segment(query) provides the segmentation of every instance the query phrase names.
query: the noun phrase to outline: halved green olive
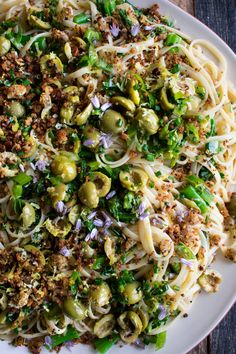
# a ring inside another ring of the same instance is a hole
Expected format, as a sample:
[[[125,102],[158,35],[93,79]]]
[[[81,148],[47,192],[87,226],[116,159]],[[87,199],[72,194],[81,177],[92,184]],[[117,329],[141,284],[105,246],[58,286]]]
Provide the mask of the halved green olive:
[[[25,206],[23,207],[21,216],[23,221],[23,226],[26,228],[28,228],[35,222],[36,218],[35,210],[33,206],[29,203],[25,203]]]
[[[111,186],[111,179],[107,176],[104,174],[100,172],[94,172],[93,175],[93,182],[96,186],[98,196],[100,197],[104,197],[109,193]]]
[[[65,219],[53,220],[47,219],[44,224],[49,233],[51,234],[55,237],[64,238],[70,231],[72,227],[72,225]]]
[[[0,325],[5,324],[7,319],[7,315],[8,311],[7,310],[3,310],[5,311],[0,312]]]
[[[120,172],[119,177],[121,183],[123,187],[131,191],[137,192],[138,191],[142,190],[146,185],[148,181],[148,176],[146,172],[140,168],[136,167],[132,167],[134,168],[130,168],[129,172],[123,171]]]
[[[47,311],[44,312],[44,316],[50,320],[60,319],[62,315],[62,313],[61,308],[57,305],[59,304],[54,303],[52,307]]]
[[[72,207],[68,215],[68,218],[71,224],[74,225],[75,225],[78,219],[79,219],[80,213],[80,209],[78,205],[76,205]]]
[[[111,334],[116,322],[115,319],[114,315],[110,314],[103,316],[99,321],[98,320],[95,324],[94,329],[94,333],[98,338],[102,338],[106,337]]]
[[[99,199],[96,186],[94,182],[89,181],[87,182],[86,182],[80,187],[78,195],[81,202],[88,207],[92,209],[97,207],[99,202]]]
[[[141,284],[136,281],[134,281],[134,282],[126,284],[125,288],[124,289],[123,294],[125,298],[127,301],[128,305],[132,305],[138,302],[142,299],[143,295],[142,290],[139,289],[140,285]]]
[[[76,115],[74,122],[75,124],[80,126],[81,125],[85,124],[90,116],[92,112],[93,108],[93,105],[90,103],[82,112]]]
[[[140,103],[140,99],[141,101],[140,96],[138,90],[137,91],[136,87],[138,83],[137,80],[133,79],[132,79],[129,85],[128,90],[129,95],[131,99],[134,103],[134,104],[138,106]]]
[[[42,20],[36,16],[32,15],[30,15],[29,18],[29,22],[32,26],[40,29],[44,29],[47,30],[51,28],[51,25],[49,23]]]
[[[97,129],[90,125],[89,125],[85,127],[84,132],[84,136],[87,138],[85,139],[90,141],[92,142],[88,145],[85,145],[89,148],[93,149],[97,147],[99,145],[100,141],[100,133]]]
[[[150,135],[153,135],[157,133],[159,126],[159,119],[154,110],[145,108],[138,108],[136,112],[135,118],[138,122],[140,127]]]
[[[49,53],[51,54],[47,54],[41,57],[40,62],[41,73],[51,73],[52,69],[59,73],[62,73],[64,68],[63,69],[63,65],[60,59],[53,53]]]
[[[236,193],[233,193],[231,197],[231,199],[229,203],[227,204],[227,208],[231,217],[236,219]]]
[[[141,320],[139,316],[133,311],[127,311],[122,314],[118,319],[118,323],[122,329],[121,333],[120,334],[121,338],[124,342],[129,344],[134,342],[142,331],[143,325]]]
[[[143,331],[147,328],[149,321],[149,316],[147,311],[140,309],[139,310],[138,308],[137,313],[140,318],[142,322],[143,327],[142,330]]]
[[[12,101],[10,104],[9,109],[8,107],[7,112],[9,112],[9,114],[17,118],[19,118],[25,115],[25,109],[24,107],[20,102],[16,101]]]
[[[102,284],[96,286],[91,290],[90,297],[95,306],[102,307],[108,304],[111,296],[112,296],[110,288],[107,283],[103,282]]]
[[[126,122],[123,116],[119,113],[111,109],[108,109],[104,114],[102,117],[101,122],[101,130],[107,133],[111,133],[118,134],[124,132],[126,128]]]
[[[67,316],[78,321],[82,321],[87,316],[87,312],[85,306],[78,300],[76,300],[72,298],[67,298],[63,303],[63,309]]]
[[[51,164],[51,169],[53,173],[54,174],[60,176],[63,183],[68,183],[72,181],[76,178],[77,174],[77,169],[75,161],[72,160],[65,156],[61,155],[57,155]]]
[[[133,101],[127,98],[120,96],[115,96],[111,98],[111,102],[122,107],[128,111],[132,112],[133,113],[136,109],[135,105]]]
[[[42,266],[41,267],[45,266],[46,263],[44,255],[41,250],[36,247],[32,245],[25,245],[24,248],[24,250],[32,254],[37,257],[37,260],[38,266]]]
[[[167,95],[167,91],[165,87],[164,86],[161,90],[160,99],[160,103],[162,108],[167,111],[173,110],[175,107],[175,105],[171,103],[168,99]]]
[[[0,56],[3,56],[7,54],[11,47],[11,44],[10,40],[9,40],[3,36],[0,36]]]
[[[74,111],[75,109],[73,105],[67,102],[62,106],[60,110],[60,114],[61,122],[66,124],[71,125],[73,124],[72,117],[73,119]]]
[[[49,194],[52,199],[52,203],[55,208],[56,206],[56,204],[61,201],[64,201],[66,196],[67,186],[65,184],[61,183],[53,187],[48,188],[48,190],[47,190]]]

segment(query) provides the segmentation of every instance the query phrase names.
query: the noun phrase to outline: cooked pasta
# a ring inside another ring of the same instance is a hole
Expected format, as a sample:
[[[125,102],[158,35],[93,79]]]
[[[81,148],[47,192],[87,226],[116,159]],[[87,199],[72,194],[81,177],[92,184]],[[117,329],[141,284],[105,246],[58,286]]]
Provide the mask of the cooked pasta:
[[[158,349],[164,346],[167,328],[181,316],[186,316],[195,297],[202,290],[210,293],[218,291],[222,276],[211,267],[219,249],[227,258],[235,263],[236,172],[236,90],[227,80],[227,63],[223,55],[208,41],[191,38],[175,28],[170,21],[159,13],[157,4],[147,9],[139,9],[125,1],[51,0],[1,0],[0,6],[0,238],[0,339],[11,341],[15,345],[26,345],[32,353],[39,353],[42,346],[50,350],[79,343],[93,344],[99,353],[104,353],[119,340],[142,348],[151,343]]]

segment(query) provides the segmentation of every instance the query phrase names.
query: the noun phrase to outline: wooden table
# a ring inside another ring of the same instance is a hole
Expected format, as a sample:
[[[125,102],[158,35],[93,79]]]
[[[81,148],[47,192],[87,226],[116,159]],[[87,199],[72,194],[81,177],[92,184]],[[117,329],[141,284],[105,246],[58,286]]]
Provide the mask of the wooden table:
[[[171,0],[171,1],[196,17],[203,22],[214,31],[236,52],[236,0]],[[236,304],[227,315],[211,334],[200,343],[197,347],[192,350],[189,354],[236,354]]]

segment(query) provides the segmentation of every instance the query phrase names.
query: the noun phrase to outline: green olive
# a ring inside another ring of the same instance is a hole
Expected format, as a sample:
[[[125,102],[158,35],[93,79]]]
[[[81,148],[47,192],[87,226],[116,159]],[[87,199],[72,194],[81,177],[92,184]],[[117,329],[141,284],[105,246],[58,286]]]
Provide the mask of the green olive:
[[[75,161],[72,160],[65,156],[61,155],[57,155],[51,164],[51,169],[54,174],[60,176],[63,183],[68,183],[72,181],[76,178],[77,174],[77,169]]]
[[[115,104],[120,106],[128,111],[132,112],[133,113],[136,109],[135,105],[133,101],[127,98],[120,96],[115,96],[111,98],[111,102]]]
[[[48,190],[47,190],[52,200],[52,203],[55,208],[56,206],[56,204],[61,201],[64,201],[66,196],[67,186],[65,184],[61,183],[53,187],[48,188]]]
[[[137,120],[140,127],[142,129],[148,133],[149,135],[153,135],[157,133],[159,126],[159,119],[155,112],[151,109],[143,108],[138,108],[136,112],[135,119]]]
[[[76,115],[74,122],[75,124],[80,126],[81,125],[85,124],[90,116],[92,112],[93,108],[93,105],[90,103],[82,112]]]
[[[81,148],[81,143],[80,139],[76,139],[74,142],[73,150],[74,154],[78,154],[80,152]]]
[[[24,228],[28,228],[35,222],[36,218],[35,210],[33,206],[31,204],[27,203],[26,202],[24,208],[23,206],[21,217],[23,221],[23,224]]]
[[[67,94],[69,96],[78,95],[79,93],[79,88],[76,86],[70,86],[66,87],[64,90],[63,88],[63,93]]]
[[[76,225],[77,220],[79,219],[80,213],[80,209],[78,205],[76,205],[72,207],[68,215],[68,218],[70,222],[72,225]]]
[[[170,102],[169,101],[167,95],[167,91],[165,87],[164,86],[161,90],[160,98],[160,102],[161,106],[164,110],[169,111],[173,110],[175,107],[175,105]]]
[[[99,202],[99,197],[98,197],[96,185],[93,182],[89,181],[87,182],[86,182],[80,187],[78,195],[81,202],[88,207],[92,209],[97,207]]]
[[[102,307],[108,304],[111,296],[112,296],[110,288],[107,283],[105,283],[105,282],[101,284],[96,286],[91,290],[90,297],[92,301],[96,306],[101,307]]]
[[[44,255],[41,250],[36,247],[32,245],[25,245],[24,248],[24,250],[32,254],[36,257],[37,257],[37,262],[39,266],[44,267],[46,263]]]
[[[51,54],[47,54],[41,57],[40,62],[40,68],[42,73],[51,73],[53,67],[55,71],[59,73],[63,73],[63,65],[60,59],[53,53],[49,53]]]
[[[111,109],[108,109],[104,114],[102,117],[101,122],[101,128],[103,132],[117,134],[124,132],[126,128],[126,122],[123,116],[119,113]]]
[[[127,301],[128,305],[132,305],[138,302],[142,299],[143,295],[142,291],[138,289],[140,287],[140,283],[139,283],[136,281],[134,281],[134,282],[126,284],[125,288],[124,289],[123,294],[125,298]]]
[[[22,157],[24,158],[28,158],[34,155],[37,149],[37,142],[33,137],[29,136],[26,140],[26,144],[28,148],[28,151],[24,153]]]
[[[111,188],[111,180],[109,177],[104,174],[100,172],[94,172],[93,175],[93,182],[96,186],[98,196],[101,197],[105,197],[109,192]]]
[[[44,316],[48,319],[51,320],[60,319],[62,315],[62,313],[61,308],[57,305],[59,304],[54,303],[52,307],[49,310],[44,312]]]
[[[9,40],[3,36],[0,36],[0,56],[3,56],[7,54],[11,47],[11,44],[10,40]]]
[[[115,319],[114,315],[110,314],[103,316],[99,321],[97,321],[94,327],[94,333],[98,338],[102,338],[106,337],[111,334],[115,325]]]
[[[129,85],[128,92],[131,99],[134,103],[134,104],[138,106],[140,103],[140,96],[138,90],[136,88],[138,82],[136,81],[138,80],[132,79]]]
[[[10,104],[9,108],[7,110],[8,113],[13,116],[17,118],[19,118],[25,115],[25,109],[23,105],[19,102],[15,101],[12,101]]]
[[[33,27],[46,30],[50,29],[51,27],[49,23],[42,20],[36,16],[32,15],[30,15],[29,20],[29,22]]]
[[[89,125],[85,127],[84,131],[84,135],[86,139],[87,140],[91,140],[92,143],[91,144],[90,143],[88,147],[92,149],[96,148],[99,145],[100,141],[100,134],[98,130],[92,126],[90,125]]]
[[[7,312],[8,314],[7,310],[3,310],[5,311],[0,312],[0,325],[5,324],[5,323],[7,319]]]
[[[149,321],[149,317],[148,312],[141,309],[138,309],[136,312],[140,318],[142,322],[143,327],[142,330],[143,331],[147,328]]]
[[[127,311],[122,314],[118,319],[118,323],[122,329],[121,333],[120,334],[121,338],[124,342],[129,344],[134,342],[142,331],[143,325],[141,320],[137,313],[133,311]]]
[[[106,254],[106,255],[110,261],[109,264],[112,265],[117,261],[117,258],[115,254],[116,252],[115,243],[110,237],[106,237],[106,239],[104,243],[104,250]]]
[[[60,112],[60,114],[61,122],[66,124],[71,125],[73,124],[72,119],[74,114],[74,110],[75,110],[73,105],[71,104],[66,103],[61,107]]]
[[[72,226],[66,219],[62,219],[56,220],[58,219],[53,220],[47,219],[44,224],[45,227],[48,231],[51,234],[55,237],[64,238],[71,230]]]
[[[236,219],[236,193],[233,193],[231,197],[231,199],[229,203],[227,204],[227,208],[229,213],[232,218]]]
[[[140,168],[132,167],[134,168],[130,168],[129,172],[123,171],[120,172],[119,177],[121,183],[123,187],[131,191],[137,192],[138,191],[142,190],[146,185],[148,181],[148,177],[147,173]]]
[[[63,309],[66,315],[69,317],[78,321],[82,321],[87,315],[85,306],[78,300],[76,300],[72,298],[67,298],[63,303]]]

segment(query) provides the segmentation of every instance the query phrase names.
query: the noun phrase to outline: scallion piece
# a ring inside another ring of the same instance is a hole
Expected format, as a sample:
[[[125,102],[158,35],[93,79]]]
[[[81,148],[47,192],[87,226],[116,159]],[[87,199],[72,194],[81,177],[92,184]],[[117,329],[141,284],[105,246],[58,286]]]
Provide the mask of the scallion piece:
[[[192,259],[196,259],[195,255],[194,254],[191,249],[184,244],[185,243],[179,242],[179,244],[175,246],[175,252],[181,257],[185,259],[191,260]]]
[[[32,177],[23,172],[20,173],[14,177],[13,176],[13,180],[17,183],[22,186],[27,184],[31,182],[32,178]]]
[[[166,331],[165,331],[163,332],[162,332],[156,335],[156,338],[155,349],[158,350],[164,347],[166,340]]]
[[[51,336],[52,342],[51,348],[54,348],[66,342],[71,341],[75,339],[78,339],[80,336],[76,329],[69,325],[67,329],[67,330],[64,335],[55,335]]]
[[[89,16],[85,13],[84,12],[79,14],[75,16],[74,15],[73,21],[74,23],[79,24],[84,24],[90,22],[90,16]]]
[[[13,197],[17,199],[21,197],[22,196],[23,190],[22,185],[18,184],[14,184],[12,188],[12,193]]]
[[[208,207],[206,203],[198,193],[194,187],[190,185],[188,186],[186,186],[183,190],[182,188],[181,193],[180,191],[182,197],[193,201],[201,211],[203,214],[207,212],[208,211]]]
[[[164,43],[167,46],[172,46],[172,45],[180,43],[182,40],[182,38],[176,34],[172,33],[170,35],[169,33]]]
[[[97,351],[101,354],[104,354],[111,349],[111,348],[119,339],[119,335],[115,334],[110,338],[106,338],[108,337],[96,339],[94,342],[95,347]]]

